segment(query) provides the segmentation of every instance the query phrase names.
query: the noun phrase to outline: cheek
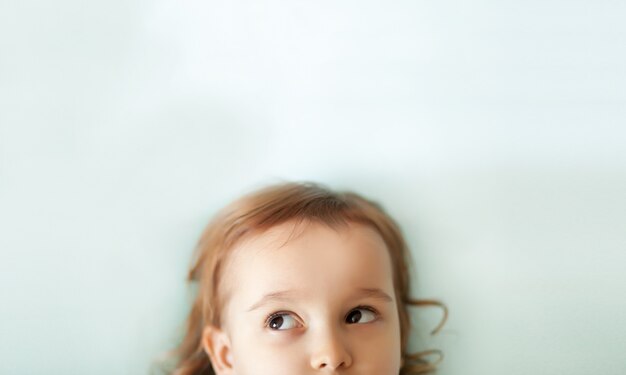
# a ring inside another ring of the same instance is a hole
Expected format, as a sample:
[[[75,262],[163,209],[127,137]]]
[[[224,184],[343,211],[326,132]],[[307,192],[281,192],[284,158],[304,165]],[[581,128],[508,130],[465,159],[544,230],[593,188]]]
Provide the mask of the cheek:
[[[378,332],[368,332],[362,331],[363,335],[369,335],[369,338],[356,336],[353,337],[353,352],[355,356],[355,364],[362,369],[362,373],[371,374],[398,375],[401,362],[401,349],[399,327],[391,325]]]
[[[306,348],[302,346],[302,341],[295,339],[295,335],[289,334],[270,334],[261,332],[249,331],[248,332],[240,331],[241,336],[233,337],[233,351],[235,374],[240,375],[271,374],[274,375],[291,375],[305,373],[306,369],[302,367],[307,364],[306,357]]]

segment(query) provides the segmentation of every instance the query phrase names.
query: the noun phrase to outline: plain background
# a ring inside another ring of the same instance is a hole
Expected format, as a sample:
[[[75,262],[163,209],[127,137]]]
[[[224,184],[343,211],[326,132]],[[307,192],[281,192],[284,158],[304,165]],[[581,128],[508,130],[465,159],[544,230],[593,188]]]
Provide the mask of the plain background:
[[[314,180],[339,189],[352,189],[380,202],[402,224],[415,258],[415,297],[441,298],[451,309],[450,319],[440,336],[427,335],[441,314],[432,308],[414,312],[418,325],[412,345],[418,348],[440,348],[447,354],[440,375],[592,374],[619,375],[626,373],[626,146],[626,89],[626,7],[622,1],[194,1],[27,1],[0,4],[0,374],[147,374],[151,360],[176,342],[190,296],[184,280],[192,249],[203,227],[218,208],[251,189],[282,180]]]

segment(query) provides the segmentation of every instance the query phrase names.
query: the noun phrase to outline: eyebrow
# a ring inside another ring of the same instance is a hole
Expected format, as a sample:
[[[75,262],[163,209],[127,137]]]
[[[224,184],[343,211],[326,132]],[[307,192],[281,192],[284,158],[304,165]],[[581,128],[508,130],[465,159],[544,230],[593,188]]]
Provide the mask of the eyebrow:
[[[296,295],[301,294],[296,290],[284,290],[282,291],[272,292],[264,295],[261,299],[251,306],[247,311],[250,312],[272,301],[288,301],[293,300]],[[378,288],[358,288],[356,292],[353,295],[354,298],[368,298],[377,299],[386,302],[393,302],[393,299],[385,292]]]

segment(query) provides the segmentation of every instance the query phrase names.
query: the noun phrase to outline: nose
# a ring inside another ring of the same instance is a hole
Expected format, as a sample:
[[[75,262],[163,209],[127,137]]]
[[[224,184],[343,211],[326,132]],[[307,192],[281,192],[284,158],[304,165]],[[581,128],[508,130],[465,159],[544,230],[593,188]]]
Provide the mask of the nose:
[[[338,332],[327,329],[319,336],[315,346],[313,354],[311,356],[311,367],[316,370],[320,370],[333,371],[338,369],[349,368],[352,364],[352,357],[347,347],[340,336],[341,336]]]

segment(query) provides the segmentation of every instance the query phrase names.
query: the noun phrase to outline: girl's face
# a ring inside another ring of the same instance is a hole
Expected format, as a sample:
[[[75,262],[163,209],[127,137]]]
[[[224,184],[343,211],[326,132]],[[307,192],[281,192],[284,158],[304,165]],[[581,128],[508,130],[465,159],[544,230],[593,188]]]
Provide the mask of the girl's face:
[[[218,375],[291,375],[324,374],[398,375],[401,363],[400,327],[392,276],[391,260],[384,242],[376,231],[364,225],[352,224],[346,229],[333,230],[322,224],[310,223],[293,232],[294,223],[286,223],[275,227],[261,235],[247,239],[233,249],[223,274],[224,307],[221,311],[222,327],[207,327],[204,332],[203,343]]]

